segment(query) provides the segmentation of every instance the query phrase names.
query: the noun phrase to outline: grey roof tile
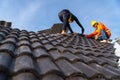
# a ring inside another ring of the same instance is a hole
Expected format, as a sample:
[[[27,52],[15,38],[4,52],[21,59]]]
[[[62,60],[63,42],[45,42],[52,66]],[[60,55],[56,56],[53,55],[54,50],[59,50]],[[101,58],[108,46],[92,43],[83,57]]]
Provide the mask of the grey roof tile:
[[[0,31],[6,36],[7,34],[8,36],[8,31],[7,31],[4,29]]]
[[[1,41],[5,38],[6,34],[4,32],[0,32],[0,37],[1,37],[0,41]]]
[[[16,40],[17,42],[16,38],[13,37],[9,38],[11,37],[7,38],[5,38],[7,39],[1,42],[2,43],[4,44],[5,43],[14,43],[12,44],[16,45]]]
[[[28,36],[28,34],[23,32],[20,32],[20,36],[19,34],[20,38],[22,36]]]
[[[61,69],[65,76],[70,76],[77,75],[81,75],[82,73],[82,71],[81,71],[77,68],[71,64],[71,63],[64,59],[60,59],[56,61],[57,66]]]
[[[95,60],[97,64],[103,65],[108,64],[108,62],[101,59],[94,56],[91,56],[89,57]]]
[[[58,59],[63,57],[61,53],[57,50],[50,50],[49,53],[51,57],[55,60],[59,60]]]
[[[51,59],[52,58],[46,57],[42,57],[44,58],[38,58],[37,61],[40,71],[40,74],[43,75],[50,73],[54,73],[59,74],[61,73],[57,66],[55,64]]]
[[[72,52],[65,51],[64,53],[63,51],[63,56],[67,58],[69,61],[74,62],[80,60],[79,57],[71,53]]]
[[[12,80],[39,80],[34,74],[26,72],[27,73],[22,73],[15,76],[13,76]]]
[[[1,28],[0,33],[0,80],[119,80],[120,78],[120,71],[118,67],[118,63],[117,62],[118,58],[114,53],[115,49],[113,48],[113,44],[107,43],[108,44],[101,43],[92,39],[88,39],[84,37],[79,34],[69,34],[68,36],[64,36],[59,33],[53,34],[54,32],[51,30],[57,30],[52,28],[50,29],[45,30],[36,32],[16,29],[0,27]]]
[[[100,72],[91,67],[86,64],[83,63],[79,61],[79,62],[74,63],[74,65],[84,73],[88,78],[99,77],[101,76]]]
[[[37,38],[33,38],[29,40],[32,42],[39,42],[39,39]]]
[[[43,76],[44,77],[40,80],[64,80],[62,77],[55,74],[50,74]]]
[[[95,62],[97,61],[93,59],[88,56],[86,56],[82,54],[76,54],[79,58],[80,60],[88,64],[94,62]]]
[[[0,52],[0,72],[3,71],[7,72],[7,71],[9,68],[10,63],[12,60],[12,58],[8,53],[4,52]]]
[[[55,47],[61,52],[65,51],[67,49],[63,47],[64,46],[58,45]]]
[[[20,45],[16,51],[16,55],[18,56],[26,54],[31,55],[32,55],[32,53],[31,48],[27,45],[21,45],[21,47]]]
[[[17,45],[19,46],[24,45],[30,45],[30,42],[28,40],[24,39],[22,40],[20,40]]]
[[[47,50],[54,49],[55,47],[50,43],[46,44],[44,44],[44,46],[46,49]]]
[[[0,49],[1,53],[3,51],[11,53],[13,53],[15,49],[15,45],[11,43],[3,43],[5,44],[1,44]]]
[[[39,58],[45,56],[49,56],[49,55],[45,49],[46,48],[40,47],[38,47],[33,50],[33,54],[35,58]]]
[[[120,74],[120,69],[118,68],[116,68],[107,64],[105,65],[104,66],[104,67],[116,73]]]
[[[32,39],[33,38],[37,38],[37,36],[33,34],[28,36]]]
[[[119,64],[115,61],[111,60],[104,57],[102,57],[98,58],[105,61],[112,66],[117,66]]]
[[[26,36],[21,36],[20,35],[19,40],[28,40],[30,39]]]
[[[66,47],[67,50],[73,52],[71,53],[75,53],[79,51],[80,50],[77,50],[72,47]]]
[[[34,72],[36,69],[35,68],[35,64],[34,66],[35,62],[34,61],[30,56],[24,55],[25,56],[20,56],[15,59],[14,68],[14,72],[17,72],[15,73],[19,72],[23,71],[23,72],[27,70],[29,71],[29,70]]]
[[[77,76],[73,77],[75,76],[71,77],[69,77],[64,80],[88,80],[88,79],[83,77]]]
[[[49,40],[45,39],[43,39],[42,38],[41,43],[45,44],[49,43]]]
[[[55,46],[58,44],[57,41],[52,41],[51,44]]]
[[[33,49],[34,48],[38,48],[44,46],[38,41],[34,42],[32,44]]]
[[[4,73],[0,72],[0,80],[6,80],[7,79],[7,75]]]
[[[50,36],[49,38],[48,36],[48,39],[50,42],[54,40],[54,36]]]
[[[102,74],[108,79],[115,79],[120,77],[120,75],[110,70],[99,65],[94,63],[90,64],[90,66],[94,68],[100,72],[102,73],[100,74]]]
[[[104,78],[93,78],[95,79],[91,79],[94,80],[107,80]]]

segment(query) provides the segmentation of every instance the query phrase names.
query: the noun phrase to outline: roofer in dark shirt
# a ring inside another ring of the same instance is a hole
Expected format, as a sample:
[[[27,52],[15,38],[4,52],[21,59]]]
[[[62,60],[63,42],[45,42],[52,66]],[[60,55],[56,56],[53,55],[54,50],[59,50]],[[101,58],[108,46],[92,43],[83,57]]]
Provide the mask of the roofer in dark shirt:
[[[80,27],[82,30],[82,35],[84,33],[84,29],[82,25],[80,23],[76,16],[72,14],[69,10],[66,9],[62,10],[62,11],[58,13],[59,18],[63,23],[62,31],[61,34],[66,34],[66,28],[68,28],[72,34],[73,32],[73,30],[71,28],[69,23],[72,23],[73,21],[77,21],[76,22]]]

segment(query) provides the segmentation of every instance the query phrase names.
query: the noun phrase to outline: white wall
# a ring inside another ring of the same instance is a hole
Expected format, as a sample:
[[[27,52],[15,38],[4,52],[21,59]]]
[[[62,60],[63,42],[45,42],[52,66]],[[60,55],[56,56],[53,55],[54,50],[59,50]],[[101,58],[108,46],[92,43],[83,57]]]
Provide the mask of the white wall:
[[[116,56],[119,56],[120,57],[120,46],[116,41],[114,44],[114,48],[116,48],[115,52]],[[119,63],[119,67],[120,65],[120,58],[118,63]]]

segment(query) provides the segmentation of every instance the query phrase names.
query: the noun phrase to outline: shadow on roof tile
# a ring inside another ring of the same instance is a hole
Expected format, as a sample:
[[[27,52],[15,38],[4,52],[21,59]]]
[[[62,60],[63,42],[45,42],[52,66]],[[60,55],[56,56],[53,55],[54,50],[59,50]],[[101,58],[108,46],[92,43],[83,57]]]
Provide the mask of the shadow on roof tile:
[[[9,72],[9,66],[12,60],[12,58],[8,53],[4,52],[0,52],[0,73],[1,71],[5,72]]]
[[[50,74],[43,76],[44,77],[40,80],[64,80],[62,77],[55,74]]]
[[[28,73],[24,72],[26,73],[22,73],[15,76],[13,76],[12,80],[39,80],[34,74],[30,73],[26,72]]]
[[[7,75],[4,73],[0,72],[0,80],[6,80],[7,79]]]

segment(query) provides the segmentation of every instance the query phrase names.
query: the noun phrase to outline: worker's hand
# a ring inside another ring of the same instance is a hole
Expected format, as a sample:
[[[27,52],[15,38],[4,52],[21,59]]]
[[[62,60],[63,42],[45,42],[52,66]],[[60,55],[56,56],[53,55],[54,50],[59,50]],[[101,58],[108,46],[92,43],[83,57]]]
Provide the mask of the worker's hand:
[[[83,37],[85,37],[85,35],[83,34],[79,34]]]
[[[95,37],[95,40],[99,39],[98,38],[97,34]]]

